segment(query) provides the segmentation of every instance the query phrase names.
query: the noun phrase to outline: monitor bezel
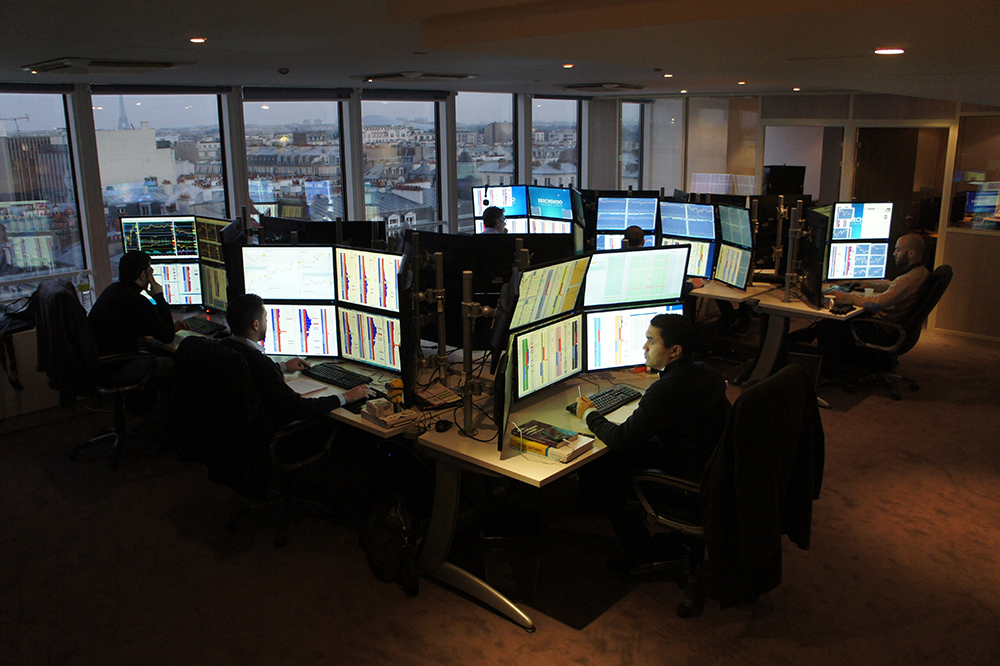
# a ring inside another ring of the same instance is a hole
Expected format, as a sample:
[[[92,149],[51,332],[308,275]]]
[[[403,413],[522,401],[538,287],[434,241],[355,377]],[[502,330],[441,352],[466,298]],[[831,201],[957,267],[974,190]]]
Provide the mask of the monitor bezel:
[[[331,252],[331,265],[333,292],[331,298],[291,298],[284,296],[276,296],[257,293],[264,300],[288,302],[293,303],[336,303],[337,286],[336,281],[336,273],[335,246],[331,245],[242,245],[240,253],[244,293],[247,293],[246,278],[246,253],[248,249],[255,251],[264,251],[289,249],[294,250],[323,249],[329,248]]]

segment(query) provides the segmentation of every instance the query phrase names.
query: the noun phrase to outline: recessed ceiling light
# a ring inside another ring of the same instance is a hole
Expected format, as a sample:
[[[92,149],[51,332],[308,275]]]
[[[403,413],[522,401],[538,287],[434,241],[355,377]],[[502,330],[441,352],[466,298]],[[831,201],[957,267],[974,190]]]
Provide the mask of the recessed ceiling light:
[[[880,55],[897,55],[905,53],[904,49],[898,48],[879,48],[875,49],[874,53]]]
[[[663,74],[664,78],[672,78],[673,76],[673,74]]]
[[[682,89],[681,91],[680,89],[680,93],[685,94],[688,92],[686,89]]]
[[[37,71],[36,70],[32,70],[29,72],[33,75],[37,75]]]
[[[798,87],[796,87],[792,89],[794,90],[792,91],[799,91],[802,89]]]
[[[744,81],[740,81],[739,80],[738,85],[744,85],[747,83]]]
[[[567,63],[562,66],[562,67],[566,69],[569,69],[574,67],[574,64],[570,63]]]
[[[268,110],[270,107],[267,105],[263,105],[262,104],[261,109]]]
[[[141,102],[137,102],[136,105],[139,106],[143,104]]]
[[[206,38],[202,37],[194,37],[189,40],[191,43],[200,44],[207,42]]]

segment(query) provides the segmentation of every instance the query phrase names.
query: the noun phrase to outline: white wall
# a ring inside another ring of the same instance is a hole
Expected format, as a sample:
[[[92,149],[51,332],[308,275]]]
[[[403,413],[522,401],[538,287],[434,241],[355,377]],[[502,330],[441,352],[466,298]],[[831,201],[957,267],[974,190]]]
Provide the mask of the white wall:
[[[811,195],[815,198],[819,197],[824,127],[803,127],[769,126],[765,128],[764,153],[763,165],[772,165],[806,166],[804,194]]]

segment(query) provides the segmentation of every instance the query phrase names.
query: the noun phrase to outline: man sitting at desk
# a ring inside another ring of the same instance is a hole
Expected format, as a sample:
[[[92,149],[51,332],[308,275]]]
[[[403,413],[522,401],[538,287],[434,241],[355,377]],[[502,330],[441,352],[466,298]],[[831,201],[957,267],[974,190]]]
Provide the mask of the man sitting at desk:
[[[293,358],[281,363],[274,362],[266,356],[262,343],[266,337],[267,327],[267,312],[260,297],[254,294],[245,294],[232,299],[227,307],[226,318],[233,335],[219,343],[241,354],[246,362],[262,405],[267,412],[273,426],[277,431],[295,420],[305,420],[321,416],[345,404],[368,398],[374,395],[366,384],[352,388],[340,396],[334,395],[310,398],[302,397],[286,384],[282,375],[306,369],[310,365],[301,358]]]
[[[483,213],[483,219],[484,229],[483,233],[488,234],[502,234],[507,233],[505,222],[505,214],[502,208],[494,206],[489,206]]]

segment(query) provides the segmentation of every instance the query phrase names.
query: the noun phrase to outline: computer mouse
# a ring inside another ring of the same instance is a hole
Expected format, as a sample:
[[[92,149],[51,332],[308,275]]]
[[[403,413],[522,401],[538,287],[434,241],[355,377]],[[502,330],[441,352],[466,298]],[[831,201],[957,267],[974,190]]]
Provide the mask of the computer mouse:
[[[444,419],[438,420],[435,424],[435,430],[438,432],[445,432],[451,428],[454,422]]]

